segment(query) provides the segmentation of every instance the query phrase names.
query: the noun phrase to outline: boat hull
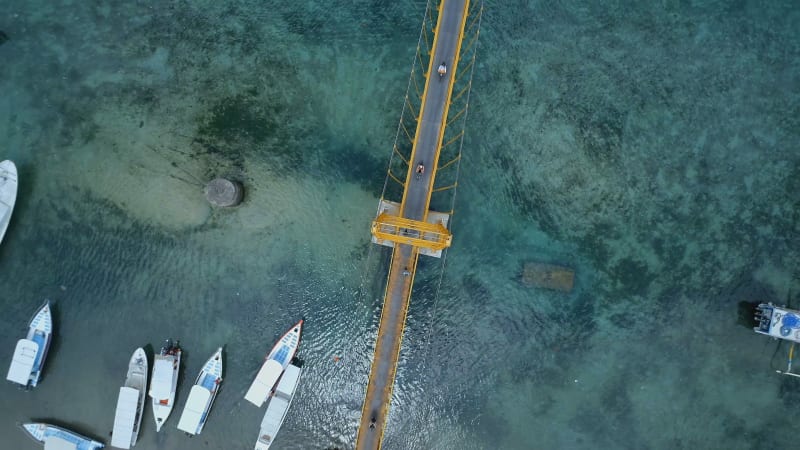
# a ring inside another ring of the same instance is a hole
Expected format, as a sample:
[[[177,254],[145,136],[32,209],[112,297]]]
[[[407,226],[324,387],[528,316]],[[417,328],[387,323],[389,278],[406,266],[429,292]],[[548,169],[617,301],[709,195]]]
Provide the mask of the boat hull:
[[[7,379],[27,388],[32,388],[38,386],[53,335],[53,326],[52,315],[49,301],[45,301],[44,305],[41,306],[29,323],[29,329],[25,339],[19,340],[7,375]]]
[[[289,365],[283,374],[275,389],[275,394],[269,399],[264,417],[261,423],[259,437],[255,445],[255,450],[268,450],[274,441],[276,436],[283,424],[294,397],[301,373],[301,369],[293,365]]]
[[[179,346],[173,346],[170,341],[154,359],[153,370],[149,395],[152,400],[152,406],[156,428],[158,433],[169,416],[174,406],[179,372],[180,368],[181,350]]]
[[[245,399],[258,407],[262,406],[269,396],[271,391],[278,381],[281,375],[294,357],[298,349],[304,320],[300,320],[280,338],[267,356],[262,366],[253,382],[245,395]]]
[[[207,420],[211,408],[221,386],[223,365],[222,348],[219,348],[209,359],[204,365],[195,381],[178,424],[179,429],[191,435],[195,435],[200,434]]]
[[[18,178],[17,169],[15,165],[12,161],[7,160],[0,162],[0,242],[2,242],[10,221],[17,195],[18,187]]]
[[[144,410],[144,403],[146,392],[148,372],[148,364],[146,354],[142,348],[138,348],[133,354],[129,362],[128,370],[124,386],[120,389],[115,416],[111,445],[118,448],[128,449],[134,446],[137,442]]]
[[[32,439],[45,445],[46,446],[51,443],[55,446],[60,443],[63,446],[67,444],[73,444],[76,450],[96,450],[104,448],[104,444],[63,428],[57,426],[44,423],[28,423],[21,425]]]

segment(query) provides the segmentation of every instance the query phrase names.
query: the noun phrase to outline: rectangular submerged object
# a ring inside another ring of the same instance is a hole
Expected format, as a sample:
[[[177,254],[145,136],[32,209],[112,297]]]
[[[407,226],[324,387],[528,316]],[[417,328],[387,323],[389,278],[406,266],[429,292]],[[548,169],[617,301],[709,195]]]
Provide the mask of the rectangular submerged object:
[[[524,263],[522,278],[523,283],[527,285],[564,292],[571,292],[574,282],[574,271],[565,267],[549,264],[533,262]]]

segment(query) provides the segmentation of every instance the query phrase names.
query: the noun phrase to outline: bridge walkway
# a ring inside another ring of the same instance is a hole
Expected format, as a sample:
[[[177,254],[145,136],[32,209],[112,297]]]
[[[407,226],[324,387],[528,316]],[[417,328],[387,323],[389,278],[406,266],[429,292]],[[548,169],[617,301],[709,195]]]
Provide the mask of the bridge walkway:
[[[453,88],[470,0],[441,0],[439,7],[439,12],[420,111],[399,214],[402,218],[423,222],[427,220],[444,132]],[[394,248],[388,276],[374,356],[357,437],[356,449],[380,449],[388,412],[410,297],[420,249],[410,240],[411,244],[397,242]],[[447,74],[441,78],[437,73],[437,68],[441,62],[446,62]],[[416,167],[420,162],[426,167],[422,174],[416,174]]]

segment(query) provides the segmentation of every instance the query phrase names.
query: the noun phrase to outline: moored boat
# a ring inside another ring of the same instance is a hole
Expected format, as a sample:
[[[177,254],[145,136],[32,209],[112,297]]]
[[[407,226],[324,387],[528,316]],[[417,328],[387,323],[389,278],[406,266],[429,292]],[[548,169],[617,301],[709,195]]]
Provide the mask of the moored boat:
[[[142,348],[138,348],[131,357],[124,386],[120,388],[116,410],[112,435],[111,446],[127,450],[136,444],[144,411],[144,403],[147,384],[148,370],[147,356]]]
[[[221,386],[223,365],[222,352],[221,346],[216,352],[204,365],[194,383],[191,390],[182,414],[178,424],[179,429],[191,435],[195,435],[200,434],[207,420],[210,409]]]
[[[8,227],[15,203],[18,189],[18,178],[17,169],[15,165],[12,161],[7,160],[0,162],[0,241],[1,243]]]
[[[289,364],[296,353],[299,344],[303,321],[301,320],[282,336],[267,356],[262,366],[253,382],[245,395],[245,399],[258,407],[262,406],[269,396],[273,388],[283,372]]]
[[[35,440],[43,444],[45,450],[96,450],[104,448],[104,444],[63,428],[57,426],[44,423],[27,423],[22,425],[23,429]]]
[[[178,342],[174,344],[171,340],[167,340],[159,354],[154,357],[153,371],[150,386],[149,395],[152,399],[152,404],[155,422],[156,422],[156,430],[158,433],[170,414],[174,406],[181,358],[181,350]]]
[[[268,450],[273,442],[285,419],[295,393],[302,370],[298,367],[290,364],[285,370],[276,387],[274,395],[270,397],[264,417],[261,423],[259,437],[255,445],[255,450]]]
[[[770,303],[761,303],[755,308],[756,320],[756,326],[753,330],[758,333],[770,336],[777,339],[782,339],[800,343],[800,311],[774,305]]]
[[[26,387],[34,387],[38,385],[53,333],[53,323],[49,299],[39,309],[30,322],[26,338],[18,340],[7,375],[8,380]]]

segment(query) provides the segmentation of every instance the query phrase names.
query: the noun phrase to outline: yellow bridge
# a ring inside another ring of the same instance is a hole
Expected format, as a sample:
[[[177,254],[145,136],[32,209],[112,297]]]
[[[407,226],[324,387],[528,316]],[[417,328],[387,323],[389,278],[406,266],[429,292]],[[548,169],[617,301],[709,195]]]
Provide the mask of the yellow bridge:
[[[480,0],[471,7],[470,0],[439,0],[430,0],[427,7],[405,103],[387,175],[387,186],[391,180],[396,183],[396,194],[403,193],[400,203],[386,200],[387,188],[382,196],[378,214],[371,227],[373,242],[393,248],[374,356],[357,436],[356,449],[380,449],[387,420],[395,374],[419,254],[440,257],[452,240],[448,225],[455,196],[463,136],[482,9]],[[437,192],[452,192],[449,212],[430,211],[432,199]],[[424,82],[424,89],[420,92],[419,85]],[[396,174],[404,173],[404,178]]]

